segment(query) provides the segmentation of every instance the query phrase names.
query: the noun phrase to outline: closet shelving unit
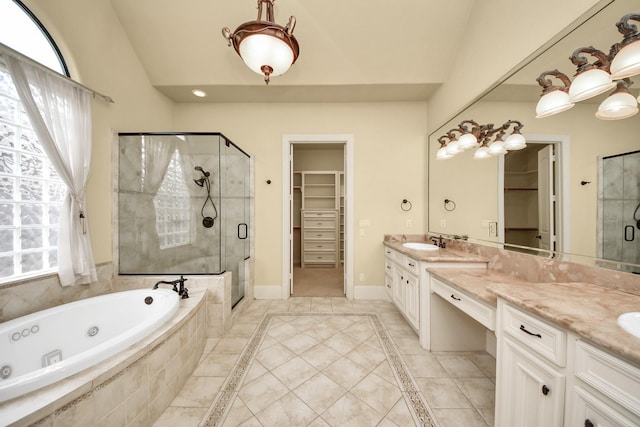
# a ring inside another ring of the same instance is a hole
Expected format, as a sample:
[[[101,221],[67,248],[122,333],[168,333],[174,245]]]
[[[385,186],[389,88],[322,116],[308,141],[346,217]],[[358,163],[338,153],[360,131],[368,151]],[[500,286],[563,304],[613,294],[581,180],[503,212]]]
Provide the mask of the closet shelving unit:
[[[338,267],[340,260],[340,196],[339,173],[335,171],[301,171],[301,190],[302,194],[301,219],[302,248],[301,261],[301,267]]]
[[[504,199],[505,207],[510,207],[504,211],[509,211],[509,217],[505,217],[505,243],[509,243],[531,247],[539,245],[536,237],[538,234],[538,190],[537,186],[538,178],[538,169],[530,169],[522,171],[511,171],[505,170],[504,195]]]

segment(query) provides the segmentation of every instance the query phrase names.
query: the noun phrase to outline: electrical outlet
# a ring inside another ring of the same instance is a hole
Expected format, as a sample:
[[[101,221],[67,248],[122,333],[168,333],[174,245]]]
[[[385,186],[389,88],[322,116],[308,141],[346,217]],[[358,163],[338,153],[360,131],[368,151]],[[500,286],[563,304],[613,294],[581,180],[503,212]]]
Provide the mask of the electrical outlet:
[[[407,219],[406,222],[406,228],[412,228],[412,221],[411,219]]]
[[[447,227],[447,223],[445,219],[441,219],[440,222],[440,226],[441,228],[445,228]]]
[[[488,233],[490,237],[497,237],[498,234],[497,229],[497,222],[491,221],[489,222]]]

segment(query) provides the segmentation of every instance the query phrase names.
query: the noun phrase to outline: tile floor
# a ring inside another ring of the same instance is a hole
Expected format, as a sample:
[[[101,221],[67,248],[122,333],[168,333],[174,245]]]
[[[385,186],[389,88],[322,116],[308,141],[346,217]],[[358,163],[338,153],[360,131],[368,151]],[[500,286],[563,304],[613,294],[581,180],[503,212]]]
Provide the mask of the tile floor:
[[[154,427],[193,426],[401,426],[420,425],[482,427],[492,426],[495,389],[495,359],[486,353],[446,352],[431,353],[420,348],[417,336],[389,301],[350,301],[341,297],[300,297],[282,301],[255,301],[236,317],[234,325],[224,337],[208,340],[200,363],[180,393],[156,423]]]

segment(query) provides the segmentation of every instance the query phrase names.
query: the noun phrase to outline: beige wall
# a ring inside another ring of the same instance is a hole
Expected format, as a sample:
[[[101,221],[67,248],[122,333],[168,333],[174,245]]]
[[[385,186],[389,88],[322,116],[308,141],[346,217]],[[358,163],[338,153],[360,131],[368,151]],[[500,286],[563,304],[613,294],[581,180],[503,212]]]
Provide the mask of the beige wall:
[[[569,137],[569,199],[570,253],[596,257],[596,231],[598,179],[598,158],[639,149],[640,122],[634,117],[628,119],[611,121],[598,120],[594,115],[599,103],[578,104],[571,110],[543,119],[535,119],[535,103],[479,102],[464,114],[465,118],[472,118],[481,123],[493,123],[498,125],[509,119],[521,120],[525,125],[522,131],[525,135],[565,135]],[[444,161],[435,161],[436,144],[431,141],[430,146],[431,178],[447,174],[450,178],[458,177],[462,179],[442,180],[431,193],[429,202],[436,206],[444,196],[453,199],[459,204],[455,213],[446,213],[439,209],[431,209],[429,229],[449,233],[464,233],[476,238],[489,240],[486,229],[482,227],[479,220],[497,218],[497,164],[497,159],[473,160],[471,151]],[[440,228],[441,218],[447,218],[450,224],[446,229]],[[582,186],[580,181],[590,181],[588,185]]]
[[[256,266],[256,285],[280,285],[282,280],[281,264],[282,260],[282,134],[353,134],[355,142],[354,182],[355,254],[354,271],[357,280],[361,272],[365,273],[365,281],[354,283],[382,285],[384,280],[382,241],[384,233],[406,233],[405,220],[411,218],[413,225],[409,232],[422,233],[426,209],[423,198],[426,191],[426,105],[422,103],[270,104],[181,104],[176,106],[176,124],[179,129],[194,131],[220,131],[255,158]],[[412,200],[413,210],[405,213],[399,209],[403,197]],[[359,222],[362,218],[370,220],[371,226],[363,229],[364,236],[360,235]],[[270,186],[264,182],[268,179],[273,180]]]
[[[611,0],[547,0],[529,1],[496,0],[492,1],[476,1],[467,28],[454,28],[464,32],[460,50],[455,53],[456,60],[443,85],[429,100],[428,130],[432,132],[462,109],[539,48],[584,14],[599,8]]]
[[[114,99],[116,104],[109,104],[96,98],[93,102],[93,139],[91,172],[87,192],[88,214],[96,264],[112,261],[111,224],[111,155],[112,129],[119,131],[152,131],[157,130],[170,131],[173,127],[173,103],[151,86],[145,73],[107,0],[65,0],[47,1],[27,0],[23,1],[41,21],[53,36],[69,66],[72,78]]]

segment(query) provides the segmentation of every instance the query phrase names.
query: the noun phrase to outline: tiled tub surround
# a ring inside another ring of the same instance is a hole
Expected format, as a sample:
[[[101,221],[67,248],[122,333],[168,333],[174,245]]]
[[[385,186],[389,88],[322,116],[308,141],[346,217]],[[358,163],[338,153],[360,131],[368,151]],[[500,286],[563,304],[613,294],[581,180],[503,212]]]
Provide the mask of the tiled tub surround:
[[[198,362],[204,347],[206,336],[206,291],[193,289],[189,299],[181,300],[180,308],[174,317],[149,336],[120,353],[95,366],[50,386],[0,404],[0,425],[21,426],[34,425],[51,426],[55,425],[100,426],[122,425],[127,426],[149,425],[162,414],[180,390]]]

